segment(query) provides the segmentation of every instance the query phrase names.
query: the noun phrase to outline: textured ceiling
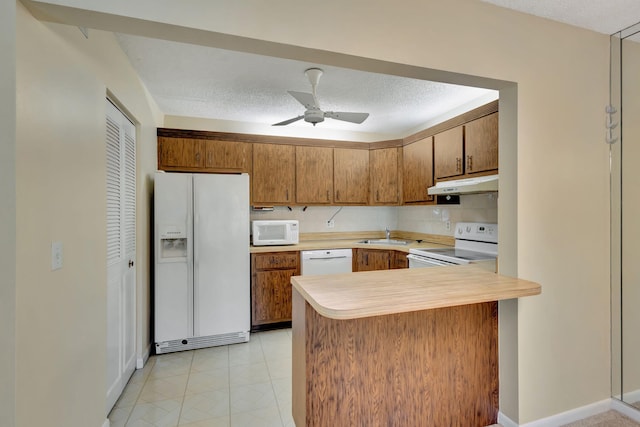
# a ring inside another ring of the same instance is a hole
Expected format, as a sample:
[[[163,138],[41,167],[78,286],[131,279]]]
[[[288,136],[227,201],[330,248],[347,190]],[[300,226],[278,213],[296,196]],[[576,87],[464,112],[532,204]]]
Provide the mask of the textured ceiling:
[[[640,21],[640,1],[636,0],[481,0],[488,3],[530,14],[546,18],[610,35],[634,24]]]
[[[434,120],[458,108],[469,109],[498,98],[496,91],[365,72],[200,46],[120,34],[117,39],[160,108],[167,115],[195,117],[249,123],[266,127],[271,132],[280,132],[293,136],[331,138],[332,134],[323,131],[332,130],[339,140],[341,130],[361,133],[361,139],[350,134],[350,139],[373,140],[403,137],[420,129]],[[273,127],[269,125],[302,115],[306,109],[286,91],[312,92],[304,70],[318,66],[324,71],[317,88],[317,97],[323,111],[365,112],[371,115],[360,125],[328,119],[314,127],[302,120],[284,127]]]
[[[213,119],[217,123],[232,124],[235,131],[290,136],[368,141],[399,138],[497,98],[495,91],[364,72],[200,46],[119,34],[118,40],[142,80],[165,115]],[[495,5],[607,34],[612,34],[640,21],[640,0],[481,0]],[[315,127],[301,120],[287,126],[273,127],[269,125],[304,114],[304,108],[287,91],[312,92],[304,71],[312,67],[319,67],[325,70],[316,91],[321,108],[326,111],[368,112],[371,116],[361,125],[327,119]]]

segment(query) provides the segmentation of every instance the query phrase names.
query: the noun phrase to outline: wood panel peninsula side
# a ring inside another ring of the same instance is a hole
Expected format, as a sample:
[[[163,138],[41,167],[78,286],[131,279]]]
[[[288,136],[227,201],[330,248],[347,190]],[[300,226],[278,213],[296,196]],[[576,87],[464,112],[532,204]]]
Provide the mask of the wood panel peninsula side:
[[[498,301],[535,295],[541,292],[540,285],[530,281],[502,276],[472,265],[454,267],[372,271],[326,276],[294,276],[291,280],[293,287],[293,381],[292,412],[296,426],[377,426],[484,427],[498,422]]]

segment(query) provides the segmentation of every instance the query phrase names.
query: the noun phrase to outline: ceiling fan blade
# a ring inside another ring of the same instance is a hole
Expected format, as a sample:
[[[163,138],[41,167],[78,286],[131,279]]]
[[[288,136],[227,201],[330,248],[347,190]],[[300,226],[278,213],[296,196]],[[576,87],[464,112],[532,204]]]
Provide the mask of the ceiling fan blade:
[[[307,109],[320,109],[313,94],[301,92],[293,91],[287,91],[292,96],[299,102]]]
[[[344,121],[353,123],[360,124],[365,121],[369,117],[369,113],[340,112],[339,112],[325,112],[325,117],[332,118],[332,119]]]
[[[301,115],[296,117],[277,123],[276,123],[271,126],[282,126],[287,125],[302,119],[304,118],[304,115]]]

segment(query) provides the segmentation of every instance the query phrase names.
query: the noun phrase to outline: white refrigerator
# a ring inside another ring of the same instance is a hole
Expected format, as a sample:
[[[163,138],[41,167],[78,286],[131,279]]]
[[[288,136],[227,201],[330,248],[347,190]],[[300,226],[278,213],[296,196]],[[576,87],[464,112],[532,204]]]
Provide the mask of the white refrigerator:
[[[249,193],[249,178],[247,174],[194,174],[157,172],[154,178],[154,246],[155,250],[154,307],[154,340],[157,354],[249,341],[250,318]]]

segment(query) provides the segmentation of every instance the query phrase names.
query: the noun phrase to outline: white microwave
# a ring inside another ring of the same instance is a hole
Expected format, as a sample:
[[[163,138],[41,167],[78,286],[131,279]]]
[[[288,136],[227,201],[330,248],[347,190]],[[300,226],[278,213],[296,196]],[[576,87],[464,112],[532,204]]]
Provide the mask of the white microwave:
[[[256,220],[252,222],[252,242],[254,246],[275,245],[289,245],[298,244],[299,240],[299,222],[296,220]]]

